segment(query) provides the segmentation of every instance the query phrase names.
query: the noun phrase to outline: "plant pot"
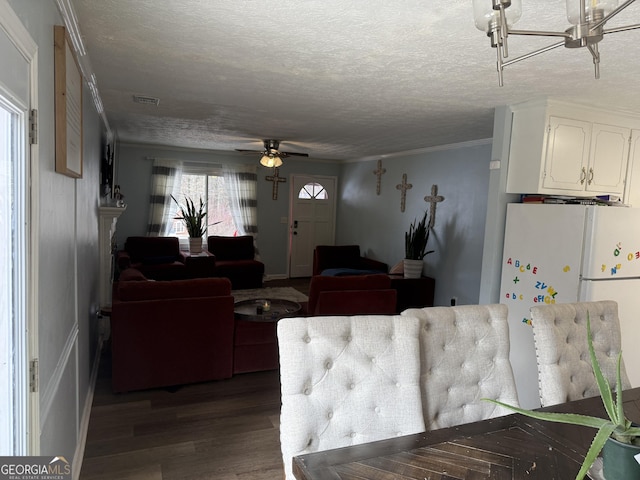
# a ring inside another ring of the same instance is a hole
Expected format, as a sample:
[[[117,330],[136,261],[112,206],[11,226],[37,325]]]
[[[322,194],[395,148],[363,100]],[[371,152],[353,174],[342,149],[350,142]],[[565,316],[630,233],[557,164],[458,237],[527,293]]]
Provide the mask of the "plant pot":
[[[404,278],[421,278],[422,271],[424,264],[423,260],[404,259],[403,264],[404,262]]]
[[[606,479],[614,480],[618,479],[631,480],[635,480],[640,479],[640,464],[635,460],[634,456],[640,454],[640,446],[622,443],[610,437],[605,444],[602,451],[603,463],[603,474]]]
[[[191,254],[200,254],[202,251],[202,239],[201,237],[197,238],[191,238],[190,236],[189,241],[189,249]]]

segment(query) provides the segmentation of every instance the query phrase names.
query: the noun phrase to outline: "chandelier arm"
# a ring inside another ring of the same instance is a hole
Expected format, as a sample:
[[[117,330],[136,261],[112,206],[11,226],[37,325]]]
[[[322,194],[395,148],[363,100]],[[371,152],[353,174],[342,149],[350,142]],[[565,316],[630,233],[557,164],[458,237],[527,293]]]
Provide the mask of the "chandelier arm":
[[[622,4],[617,7],[613,10],[601,20],[589,28],[590,33],[591,32],[601,27],[609,20],[630,5],[636,1],[634,0],[627,0]]]
[[[587,47],[591,54],[592,54],[594,66],[595,75],[595,79],[599,79],[600,77],[600,57],[597,43],[596,43],[592,45],[588,44]]]
[[[556,43],[531,52],[512,59],[507,61],[503,62],[503,67],[510,65],[519,61],[527,59],[532,57],[546,52],[561,46],[565,45],[565,41],[561,41]]]
[[[566,32],[542,31],[530,30],[519,30],[509,29],[508,34],[518,35],[541,36],[551,36],[558,37],[569,38],[572,36]]]
[[[608,29],[603,31],[603,34],[615,33],[625,31],[636,29],[640,29],[640,24],[635,24],[633,25],[625,26]]]

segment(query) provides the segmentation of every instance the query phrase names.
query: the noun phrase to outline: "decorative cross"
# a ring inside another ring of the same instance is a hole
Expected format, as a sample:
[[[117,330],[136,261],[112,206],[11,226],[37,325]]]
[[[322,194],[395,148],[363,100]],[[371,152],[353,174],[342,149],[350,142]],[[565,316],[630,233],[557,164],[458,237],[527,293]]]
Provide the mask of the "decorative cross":
[[[408,184],[407,181],[407,175],[405,172],[402,177],[402,183],[397,185],[396,184],[396,189],[401,190],[401,212],[405,212],[406,200],[406,192],[407,190],[412,188],[412,184]]]
[[[278,186],[280,182],[286,182],[286,178],[284,177],[280,177],[278,176],[279,168],[275,166],[274,170],[274,174],[270,176],[265,176],[265,180],[273,182],[272,194],[272,198],[273,200],[277,200],[278,194]]]
[[[386,174],[386,169],[382,168],[382,160],[378,160],[377,163],[377,169],[373,171],[373,174],[377,176],[376,193],[378,195],[380,195],[381,177],[385,172]]]
[[[425,201],[430,203],[430,211],[429,228],[433,228],[435,223],[436,207],[437,203],[441,202],[446,198],[438,195],[438,186],[434,184],[431,188],[431,195],[423,197]]]

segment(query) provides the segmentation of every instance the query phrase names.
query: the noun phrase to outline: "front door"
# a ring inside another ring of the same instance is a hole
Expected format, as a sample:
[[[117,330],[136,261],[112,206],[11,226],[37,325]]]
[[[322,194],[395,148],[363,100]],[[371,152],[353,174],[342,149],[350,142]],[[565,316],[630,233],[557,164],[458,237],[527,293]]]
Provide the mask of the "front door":
[[[313,251],[316,245],[333,245],[335,240],[336,177],[300,175],[292,175],[290,191],[290,220],[289,241],[289,274],[290,278],[303,277],[308,277],[312,275]]]

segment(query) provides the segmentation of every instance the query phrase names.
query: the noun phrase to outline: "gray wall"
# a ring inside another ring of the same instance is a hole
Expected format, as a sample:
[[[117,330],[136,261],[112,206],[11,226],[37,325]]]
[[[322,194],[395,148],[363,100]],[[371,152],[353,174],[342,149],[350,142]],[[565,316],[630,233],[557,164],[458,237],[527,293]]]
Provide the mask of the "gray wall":
[[[431,149],[424,153],[390,158],[381,162],[386,171],[382,177],[380,195],[376,195],[376,177],[373,173],[377,166],[376,161],[349,163],[343,167],[338,211],[337,243],[358,243],[365,255],[384,261],[391,266],[404,259],[404,236],[411,222],[429,208],[423,197],[431,194],[432,185],[438,185],[438,193],[446,199],[437,205],[435,224],[427,247],[436,251],[426,256],[424,274],[436,278],[435,305],[449,305],[451,297],[456,297],[458,305],[478,303],[489,176],[490,144],[489,140],[470,144],[462,144]],[[404,173],[412,187],[407,193],[405,213],[400,210],[401,193],[395,186],[400,184]]]
[[[340,166],[336,161],[316,161],[305,159],[287,158],[279,171],[279,176],[288,178],[286,182],[280,182],[277,201],[272,199],[272,182],[266,181],[265,177],[273,174],[273,169],[260,166],[257,157],[238,154],[203,150],[194,150],[131,144],[120,144],[117,154],[115,183],[120,185],[127,208],[118,220],[116,236],[119,248],[123,247],[127,237],[135,235],[145,235],[148,222],[149,201],[153,158],[171,159],[192,162],[210,163],[215,165],[230,164],[258,164],[258,245],[266,274],[272,276],[281,276],[287,273],[287,246],[288,224],[281,224],[280,219],[289,215],[289,191],[291,174],[339,176]]]
[[[436,305],[448,305],[452,296],[456,297],[459,304],[478,303],[486,211],[490,172],[491,142],[485,141],[435,148],[420,154],[395,157],[382,161],[387,171],[382,178],[380,196],[375,193],[376,177],[373,173],[377,161],[342,163],[287,159],[280,171],[280,176],[289,178],[291,174],[329,175],[338,177],[338,187],[336,244],[359,243],[364,254],[393,265],[404,258],[404,234],[411,222],[430,206],[423,198],[431,193],[431,185],[436,184],[445,201],[437,205],[436,224],[428,245],[436,252],[426,257],[424,273],[436,279]],[[122,246],[128,235],[144,235],[147,222],[152,158],[172,158],[187,161],[206,161],[216,164],[255,161],[250,157],[206,151],[155,148],[151,146],[123,144],[119,147],[116,180],[125,196],[127,208],[118,221],[117,243]],[[287,224],[280,223],[280,218],[289,216],[289,181],[280,185],[278,200],[271,200],[272,184],[263,178],[272,171],[259,167],[258,205],[259,247],[268,275],[284,275],[287,271]],[[401,182],[403,172],[407,174],[412,187],[407,193],[406,212],[400,213],[400,193],[395,186]]]
[[[39,152],[38,164],[39,258],[38,286],[39,290],[39,316],[38,321],[40,377],[39,389],[40,411],[40,455],[62,455],[69,459],[74,458],[80,439],[85,406],[89,397],[90,377],[98,342],[96,327],[96,312],[98,308],[98,205],[100,156],[105,134],[101,120],[94,108],[87,88],[83,93],[83,116],[84,166],[83,179],[74,179],[54,172],[54,70],[53,25],[63,23],[54,1],[28,0],[8,0],[10,4],[38,46]]]

